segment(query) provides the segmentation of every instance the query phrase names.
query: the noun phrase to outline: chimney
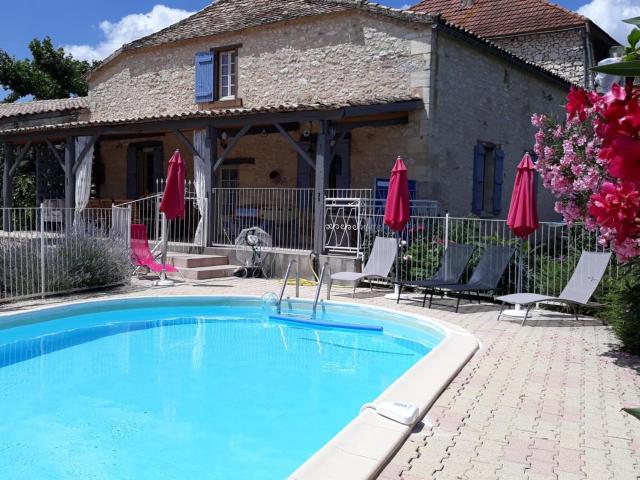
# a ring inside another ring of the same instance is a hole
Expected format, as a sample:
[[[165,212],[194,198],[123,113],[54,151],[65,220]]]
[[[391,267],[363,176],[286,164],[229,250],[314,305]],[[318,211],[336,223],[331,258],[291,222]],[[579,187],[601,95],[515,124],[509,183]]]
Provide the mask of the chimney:
[[[473,6],[475,0],[460,0],[462,9],[463,8],[469,8]]]

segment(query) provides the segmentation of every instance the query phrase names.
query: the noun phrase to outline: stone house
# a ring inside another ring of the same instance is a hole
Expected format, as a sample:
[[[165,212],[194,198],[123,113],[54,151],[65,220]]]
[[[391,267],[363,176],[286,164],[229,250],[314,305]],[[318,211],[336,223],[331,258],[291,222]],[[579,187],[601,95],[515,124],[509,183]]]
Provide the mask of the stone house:
[[[424,0],[410,8],[412,11],[433,14],[440,14],[449,21],[467,29],[519,56],[564,77],[573,83],[589,88],[593,87],[594,75],[588,70],[601,60],[609,57],[609,49],[619,44],[592,21],[585,17],[546,0]]]
[[[203,182],[203,193],[213,204],[213,187],[335,188],[374,188],[377,179],[386,179],[398,154],[406,159],[418,198],[438,201],[442,210],[464,217],[472,213],[493,218],[505,217],[518,160],[532,147],[534,129],[529,123],[532,112],[559,113],[570,83],[555,73],[526,60],[438,16],[412,11],[400,11],[357,0],[219,0],[196,14],[157,33],[123,46],[89,75],[89,97],[0,106],[0,141],[5,143],[4,206],[11,205],[11,166],[21,161],[29,148],[40,143],[38,159],[42,171],[57,171],[65,180],[64,196],[67,207],[77,205],[75,182],[79,166],[91,156],[95,197],[107,203],[140,198],[154,191],[155,181],[163,176],[170,155],[179,147],[187,164],[188,176]],[[540,201],[542,218],[554,218],[551,198],[541,190]],[[321,194],[315,194],[316,212],[323,209]],[[51,197],[44,187],[39,192],[39,200]],[[215,222],[214,209],[209,209],[210,225]]]

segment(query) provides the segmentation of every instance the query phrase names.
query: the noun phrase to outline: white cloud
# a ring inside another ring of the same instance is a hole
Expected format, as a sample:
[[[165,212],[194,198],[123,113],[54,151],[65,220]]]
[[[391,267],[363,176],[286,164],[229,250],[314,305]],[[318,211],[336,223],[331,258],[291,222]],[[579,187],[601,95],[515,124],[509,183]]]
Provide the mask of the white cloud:
[[[68,45],[63,48],[71,54],[76,58],[83,60],[102,60],[118,49],[124,44],[158,31],[195,13],[184,10],[171,8],[161,5],[155,5],[151,11],[147,13],[127,15],[115,23],[106,20],[101,22],[99,26],[103,33],[105,38],[96,45]]]
[[[623,45],[627,44],[626,37],[633,26],[622,22],[622,20],[634,17],[640,16],[640,3],[636,0],[592,0],[578,9],[578,13],[589,18]]]

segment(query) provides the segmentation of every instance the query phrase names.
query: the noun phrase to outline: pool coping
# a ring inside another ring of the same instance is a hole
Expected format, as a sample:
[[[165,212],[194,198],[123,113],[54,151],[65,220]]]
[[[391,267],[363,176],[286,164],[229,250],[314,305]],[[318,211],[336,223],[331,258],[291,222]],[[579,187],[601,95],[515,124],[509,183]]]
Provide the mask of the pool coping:
[[[446,336],[436,347],[401,376],[372,403],[376,404],[385,401],[392,401],[413,404],[419,408],[419,414],[415,423],[411,425],[404,425],[379,415],[373,409],[365,409],[290,476],[289,480],[355,480],[376,478],[404,442],[416,425],[421,422],[428,411],[442,393],[478,350],[481,346],[477,338],[466,330],[450,323],[420,315],[397,311],[386,307],[366,306],[374,310],[390,313],[411,319],[442,331]],[[331,305],[353,306],[362,308],[362,304],[347,302],[329,302],[323,303]]]
[[[417,423],[421,422],[431,406],[477,351],[480,347],[478,339],[468,331],[450,323],[421,315],[398,311],[388,308],[341,301],[337,302],[322,300],[322,306],[351,307],[389,313],[397,317],[411,319],[418,325],[438,330],[444,334],[444,339],[424,357],[402,375],[373,402],[393,401],[412,404],[418,407],[419,413],[416,422],[411,425],[404,425],[379,415],[372,409],[363,410],[325,445],[306,461],[290,476],[290,480],[352,480],[376,478],[407,438]],[[135,300],[139,302],[146,300],[157,300],[160,296],[150,295],[136,295],[77,300],[61,304],[45,305],[16,312],[0,312],[0,322],[5,317],[16,317],[49,310],[61,310],[68,306]],[[207,296],[199,295],[170,295],[160,297],[164,299],[177,298],[189,299],[218,298],[227,300],[240,299],[260,299],[254,295]],[[311,300],[300,298],[288,298],[288,302],[299,304],[313,304]],[[25,324],[18,320],[8,328]]]

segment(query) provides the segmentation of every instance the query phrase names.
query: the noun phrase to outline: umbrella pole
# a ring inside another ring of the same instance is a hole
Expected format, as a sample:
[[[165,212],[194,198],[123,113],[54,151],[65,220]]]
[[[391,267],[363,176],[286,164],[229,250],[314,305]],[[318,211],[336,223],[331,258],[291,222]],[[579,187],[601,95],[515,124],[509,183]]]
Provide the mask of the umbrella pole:
[[[518,269],[516,283],[516,287],[517,293],[522,293],[523,287],[523,271],[524,259],[523,261],[524,238],[520,238],[519,252],[518,259]],[[502,315],[507,316],[522,318],[527,314],[520,304],[515,304],[513,309],[509,309],[502,312]]]
[[[524,242],[524,238],[521,238],[520,241],[519,264],[518,274],[518,278],[517,293],[522,293],[523,285],[523,262],[524,264],[523,256]]]
[[[397,296],[399,293],[399,257],[401,253],[400,250],[400,240],[399,233],[395,231],[396,241],[397,246],[396,244],[397,251],[395,261],[395,274],[396,280],[394,288],[394,296]]]
[[[399,258],[398,258],[401,253],[400,248],[401,248],[400,237],[399,232],[394,232],[394,237],[396,240],[396,244],[397,252],[395,260],[395,276],[394,293],[385,294],[385,298],[393,300],[397,300],[398,296],[400,292],[399,278]]]
[[[160,280],[154,283],[154,285],[159,286],[174,286],[175,282],[172,280],[167,278],[166,266],[167,260],[168,238],[169,229],[167,220],[166,215],[162,212],[162,221],[163,241],[161,261],[162,263],[162,271],[160,275]]]

